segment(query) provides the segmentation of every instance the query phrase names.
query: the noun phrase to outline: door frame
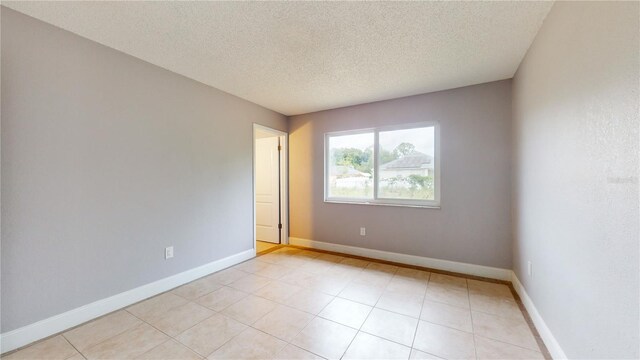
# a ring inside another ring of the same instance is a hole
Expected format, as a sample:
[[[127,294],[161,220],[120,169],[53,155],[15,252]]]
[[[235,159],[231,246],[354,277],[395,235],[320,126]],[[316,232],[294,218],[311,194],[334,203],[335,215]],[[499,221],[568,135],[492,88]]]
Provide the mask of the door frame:
[[[289,224],[288,211],[289,207],[288,198],[288,133],[255,123],[253,123],[252,134],[252,168],[253,218],[253,248],[255,253],[257,251],[256,236],[256,138],[257,130],[271,133],[279,137],[281,147],[281,151],[279,152],[280,172],[280,217],[282,225],[282,230],[280,233],[280,245],[287,245],[289,242]]]

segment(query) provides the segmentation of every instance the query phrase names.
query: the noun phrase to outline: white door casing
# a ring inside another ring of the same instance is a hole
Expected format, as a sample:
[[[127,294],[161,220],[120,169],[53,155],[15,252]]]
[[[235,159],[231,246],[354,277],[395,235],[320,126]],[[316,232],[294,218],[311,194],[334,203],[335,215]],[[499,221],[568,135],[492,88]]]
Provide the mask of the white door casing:
[[[255,210],[256,214],[256,239],[262,241],[276,243],[280,242],[279,236],[280,232],[278,227],[280,210],[279,205],[279,158],[278,147],[279,143],[278,136],[259,138],[255,140],[255,177],[256,181],[255,186],[256,206]]]

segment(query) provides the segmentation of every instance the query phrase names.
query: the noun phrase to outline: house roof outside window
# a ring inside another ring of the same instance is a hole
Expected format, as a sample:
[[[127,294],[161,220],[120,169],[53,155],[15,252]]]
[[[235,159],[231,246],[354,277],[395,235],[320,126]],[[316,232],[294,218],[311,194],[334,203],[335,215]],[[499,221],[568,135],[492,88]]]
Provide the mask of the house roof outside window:
[[[429,155],[416,151],[411,153],[400,158],[381,165],[380,169],[384,170],[399,169],[416,169],[433,168],[433,157]]]

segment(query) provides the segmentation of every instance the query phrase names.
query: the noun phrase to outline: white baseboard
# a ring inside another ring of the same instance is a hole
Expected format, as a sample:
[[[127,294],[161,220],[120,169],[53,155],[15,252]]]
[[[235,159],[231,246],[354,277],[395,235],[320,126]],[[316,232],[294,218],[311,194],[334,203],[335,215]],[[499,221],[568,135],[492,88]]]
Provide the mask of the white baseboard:
[[[136,288],[74,309],[0,335],[0,353],[4,353],[21,347],[109,313],[202,277],[255,257],[255,249],[251,249],[201,266]]]
[[[384,251],[316,241],[312,240],[290,237],[288,242],[293,245],[360,256],[399,263],[424,267],[446,271],[454,272],[500,280],[511,281],[512,270],[472,264],[451,261]]]
[[[566,355],[541,316],[530,297],[528,295],[525,289],[513,271],[511,281],[514,288],[518,294],[533,322],[548,350],[553,359],[567,359]]]

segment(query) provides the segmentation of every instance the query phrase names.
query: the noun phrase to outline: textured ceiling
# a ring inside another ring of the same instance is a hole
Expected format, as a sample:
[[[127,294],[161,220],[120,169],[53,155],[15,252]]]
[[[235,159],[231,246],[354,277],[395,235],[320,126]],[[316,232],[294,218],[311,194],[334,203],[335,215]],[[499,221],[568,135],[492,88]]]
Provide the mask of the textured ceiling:
[[[551,7],[553,2],[196,2],[24,2],[2,1],[3,5],[162,67],[287,115],[291,115],[511,78]]]

